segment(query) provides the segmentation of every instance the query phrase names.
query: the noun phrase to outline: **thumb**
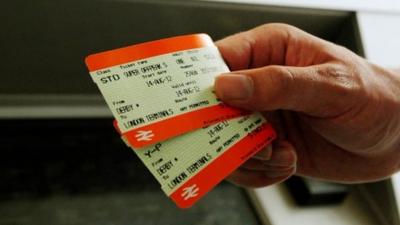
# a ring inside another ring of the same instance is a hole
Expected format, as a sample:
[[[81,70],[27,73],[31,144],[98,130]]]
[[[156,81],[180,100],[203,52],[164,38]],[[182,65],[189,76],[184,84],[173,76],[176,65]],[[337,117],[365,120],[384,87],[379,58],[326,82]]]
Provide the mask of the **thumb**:
[[[317,66],[299,67],[277,66],[270,66],[254,69],[237,71],[233,73],[222,74],[217,77],[215,81],[215,90],[218,97],[227,104],[238,107],[258,111],[269,111],[281,109],[302,112],[312,116],[325,117],[339,115],[339,110],[343,110],[350,105],[345,102],[351,92],[353,82],[349,81],[350,77],[341,66],[330,64],[315,65]]]

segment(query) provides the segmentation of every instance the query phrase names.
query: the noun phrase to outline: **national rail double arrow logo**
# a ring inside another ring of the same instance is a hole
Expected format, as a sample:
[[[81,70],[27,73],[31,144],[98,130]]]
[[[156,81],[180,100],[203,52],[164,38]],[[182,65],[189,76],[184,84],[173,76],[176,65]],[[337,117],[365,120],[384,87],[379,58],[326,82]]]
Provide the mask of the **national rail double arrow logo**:
[[[137,134],[135,136],[138,142],[139,141],[151,141],[152,139],[153,136],[154,138],[154,132],[153,134],[152,130],[144,131],[140,130],[142,131],[137,131]]]
[[[196,184],[193,184],[193,185],[189,187],[185,187],[182,192],[181,197],[183,197],[184,200],[187,200],[194,197],[196,197],[199,193],[198,194],[199,190],[199,186],[198,188]]]

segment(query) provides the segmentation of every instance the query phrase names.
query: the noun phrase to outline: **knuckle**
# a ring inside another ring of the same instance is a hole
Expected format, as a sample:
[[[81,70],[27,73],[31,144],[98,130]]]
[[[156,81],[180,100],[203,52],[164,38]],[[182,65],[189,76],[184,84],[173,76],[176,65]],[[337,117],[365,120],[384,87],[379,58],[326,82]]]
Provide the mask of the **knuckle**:
[[[290,97],[291,90],[295,84],[295,77],[293,73],[286,67],[275,66],[271,66],[270,69],[270,73],[268,77],[272,91],[270,91],[269,100],[272,104],[277,102],[281,102],[283,100],[281,99],[286,99]]]
[[[260,108],[260,105],[262,105],[262,110],[269,110],[278,107],[281,102],[289,97],[293,87],[294,77],[292,73],[280,66],[269,66],[262,68],[258,69],[252,74],[252,78],[254,82],[254,93],[252,98],[248,103],[256,108]]]
[[[329,66],[318,73],[326,78],[335,89],[336,94],[340,97],[348,97],[354,94],[359,92],[363,89],[357,72],[355,70],[357,69],[352,66],[344,65],[340,65]]]
[[[291,25],[284,23],[266,23],[268,24],[261,25],[260,28],[265,29],[278,29],[288,31],[292,31],[297,29],[297,28]]]
[[[316,67],[315,72],[317,74],[319,82],[318,81],[319,90],[323,90],[326,94],[329,94],[329,98],[321,104],[321,111],[333,116],[337,116],[344,113],[353,111],[357,107],[363,105],[364,99],[359,97],[362,96],[364,91],[363,82],[360,77],[360,75],[356,68],[350,64],[338,63],[324,65]]]

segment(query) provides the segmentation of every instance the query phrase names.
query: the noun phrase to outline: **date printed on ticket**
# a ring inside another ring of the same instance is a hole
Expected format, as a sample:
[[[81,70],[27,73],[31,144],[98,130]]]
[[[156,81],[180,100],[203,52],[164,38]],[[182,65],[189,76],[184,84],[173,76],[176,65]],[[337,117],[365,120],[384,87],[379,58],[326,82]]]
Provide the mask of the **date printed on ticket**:
[[[164,39],[95,54],[86,57],[86,63],[92,78],[99,88],[118,123],[121,131],[126,137],[132,146],[138,148],[144,147],[196,129],[222,121],[243,115],[247,113],[222,104],[217,98],[213,91],[214,79],[216,75],[229,71],[218,50],[208,35],[198,34]]]
[[[160,184],[162,190],[181,208],[190,207],[249,158],[268,145],[276,138],[276,132],[260,113],[245,111],[225,105],[216,96],[213,88],[215,76],[229,71],[212,39],[207,34],[192,34],[153,41],[90,55],[86,59],[86,64],[93,80],[98,87],[115,118],[114,125],[124,141],[142,161]]]

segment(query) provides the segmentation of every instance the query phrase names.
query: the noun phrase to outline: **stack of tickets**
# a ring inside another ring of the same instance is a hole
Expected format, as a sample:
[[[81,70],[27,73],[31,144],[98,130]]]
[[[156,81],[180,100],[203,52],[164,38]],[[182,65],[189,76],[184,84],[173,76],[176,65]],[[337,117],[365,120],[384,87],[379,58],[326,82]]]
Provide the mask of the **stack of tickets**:
[[[91,55],[86,58],[86,64],[93,80],[98,86],[115,118],[114,125],[127,145],[131,147],[161,185],[162,190],[181,208],[187,208],[191,206],[249,158],[269,144],[276,136],[275,131],[260,113],[246,112],[223,104],[216,96],[213,89],[214,79],[218,75],[229,71],[212,39],[207,34],[195,34],[170,38],[139,44]]]

